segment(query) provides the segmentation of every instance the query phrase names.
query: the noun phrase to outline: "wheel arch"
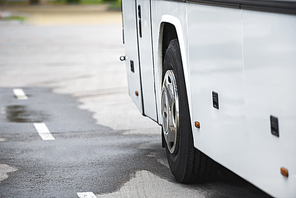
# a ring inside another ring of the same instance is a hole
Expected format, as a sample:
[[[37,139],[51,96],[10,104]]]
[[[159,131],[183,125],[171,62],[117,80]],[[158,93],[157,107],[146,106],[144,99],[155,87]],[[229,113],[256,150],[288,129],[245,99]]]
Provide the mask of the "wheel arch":
[[[159,78],[158,85],[158,89],[161,90],[162,83],[163,79],[163,62],[165,53],[170,41],[173,39],[177,38],[179,43],[182,61],[184,77],[187,93],[190,117],[191,119],[191,100],[189,74],[189,70],[187,60],[187,52],[186,48],[187,44],[186,42],[187,40],[183,28],[179,19],[173,16],[169,15],[163,15],[161,20],[159,32],[158,49],[158,74]],[[159,110],[160,125],[163,122]]]

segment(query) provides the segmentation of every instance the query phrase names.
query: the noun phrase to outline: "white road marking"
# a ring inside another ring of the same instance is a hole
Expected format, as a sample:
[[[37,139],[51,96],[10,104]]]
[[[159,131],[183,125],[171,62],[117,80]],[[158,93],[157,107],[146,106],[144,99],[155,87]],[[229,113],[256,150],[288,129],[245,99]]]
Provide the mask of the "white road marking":
[[[6,114],[6,109],[3,107],[1,107],[0,112],[2,114]]]
[[[27,100],[28,98],[22,89],[13,89],[13,91],[15,95],[17,98],[17,99],[22,100]]]
[[[55,140],[55,138],[54,138],[45,124],[46,123],[34,123],[34,125],[41,138],[44,140]]]
[[[92,192],[78,192],[77,194],[79,198],[97,198],[95,194]]]

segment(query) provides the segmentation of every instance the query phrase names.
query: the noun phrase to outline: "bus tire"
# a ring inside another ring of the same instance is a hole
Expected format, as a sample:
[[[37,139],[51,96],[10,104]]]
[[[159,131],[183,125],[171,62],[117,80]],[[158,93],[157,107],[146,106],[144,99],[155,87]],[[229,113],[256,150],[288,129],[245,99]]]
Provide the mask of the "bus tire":
[[[180,50],[178,39],[172,39],[170,42],[165,54],[163,66],[163,73],[162,78],[163,80],[161,104],[161,108],[163,120],[162,128],[164,136],[166,152],[170,169],[177,181],[183,183],[192,183],[210,181],[216,176],[217,170],[217,164],[207,156],[195,148],[194,149],[190,117],[187,94]]]

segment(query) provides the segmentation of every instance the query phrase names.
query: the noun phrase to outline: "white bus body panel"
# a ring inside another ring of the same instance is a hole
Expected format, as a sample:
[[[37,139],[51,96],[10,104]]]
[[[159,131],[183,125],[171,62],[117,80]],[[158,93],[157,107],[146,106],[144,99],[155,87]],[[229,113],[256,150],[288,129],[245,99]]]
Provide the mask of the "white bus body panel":
[[[201,125],[200,129],[196,129],[193,125],[194,146],[220,163],[226,166],[225,162],[231,165],[231,170],[244,170],[244,166],[241,166],[240,161],[235,159],[242,159],[246,147],[247,135],[245,132],[245,114],[243,84],[242,40],[241,19],[241,10],[228,8],[208,6],[193,4],[188,4],[188,31],[190,72],[192,103],[192,123],[197,120]],[[213,108],[212,95],[212,91],[217,92],[219,97],[219,109]]]
[[[296,135],[295,131],[296,127],[296,88],[296,16],[290,15],[226,8],[193,4],[188,4],[188,34],[190,77],[192,101],[192,122],[199,121],[201,125],[200,129],[193,128],[194,146],[215,160],[270,194],[277,197],[296,197]],[[279,118],[279,138],[271,134],[270,118],[271,114]],[[219,109],[212,108],[212,91],[219,93]],[[290,175],[288,179],[279,174],[281,166],[287,168]]]
[[[275,197],[296,197],[296,95],[296,15],[291,15],[279,14],[264,12],[259,12],[243,10],[242,14],[244,53],[244,72],[246,120],[248,139],[248,158],[253,161],[248,167],[248,179],[261,188],[266,189]],[[270,115],[277,117],[279,121],[279,137],[272,135],[270,127]],[[285,178],[280,173],[280,167],[286,167],[289,171],[289,177]]]

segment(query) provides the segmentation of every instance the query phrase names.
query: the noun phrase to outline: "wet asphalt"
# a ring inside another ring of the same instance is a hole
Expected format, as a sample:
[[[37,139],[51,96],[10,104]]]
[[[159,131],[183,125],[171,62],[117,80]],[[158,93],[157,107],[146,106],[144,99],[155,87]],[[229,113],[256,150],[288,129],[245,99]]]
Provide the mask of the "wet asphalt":
[[[116,130],[96,124],[90,112],[77,108],[79,104],[74,98],[67,95],[52,93],[51,88],[23,88],[24,92],[28,94],[29,100],[19,100],[15,98],[11,88],[0,88],[1,99],[0,136],[6,139],[1,145],[1,153],[0,164],[8,164],[19,170],[10,174],[9,178],[1,182],[0,189],[1,197],[77,197],[77,192],[86,192],[90,191],[96,194],[103,194],[115,191],[128,181],[137,170],[149,170],[162,177],[172,180],[168,177],[169,170],[152,158],[146,158],[150,152],[159,152],[159,155],[165,155],[162,151],[158,135],[124,135],[124,131]],[[43,141],[32,124],[36,122],[44,122],[55,137],[55,141]],[[139,149],[140,145],[150,143],[151,148]]]

